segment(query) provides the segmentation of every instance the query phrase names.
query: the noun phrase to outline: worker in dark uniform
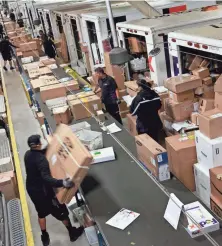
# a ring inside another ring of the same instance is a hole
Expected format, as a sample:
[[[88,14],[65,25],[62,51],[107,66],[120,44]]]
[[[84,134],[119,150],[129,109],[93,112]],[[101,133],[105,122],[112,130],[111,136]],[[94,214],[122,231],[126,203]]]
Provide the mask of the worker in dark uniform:
[[[119,98],[119,93],[118,88],[116,82],[112,77],[108,75],[104,72],[103,68],[97,68],[96,67],[95,72],[98,78],[98,85],[100,88],[97,87],[94,91],[95,93],[99,93],[101,91],[102,96],[101,99],[105,106],[107,112],[115,119],[121,124],[122,124],[122,121],[119,113],[119,109],[118,105],[122,102],[121,101]]]
[[[10,17],[11,21],[15,22],[16,20],[15,16],[14,11],[12,8],[10,12]]]
[[[57,199],[54,192],[53,188],[59,188],[61,187],[70,188],[74,186],[74,183],[70,179],[60,180],[55,179],[50,175],[49,165],[48,161],[45,156],[46,149],[42,150],[41,138],[40,135],[33,135],[28,138],[28,144],[30,148],[26,153],[24,158],[27,177],[26,184],[27,191],[31,199],[35,206],[38,216],[39,223],[42,233],[41,238],[43,246],[47,246],[50,244],[50,240],[49,235],[46,229],[46,217],[50,214],[63,223],[66,227],[68,231],[70,237],[70,241],[76,241],[81,234],[83,233],[84,229],[83,227],[76,228],[72,226],[70,220],[68,216],[69,213],[65,204],[60,204]]]
[[[41,40],[42,40],[42,44],[44,48],[45,54],[50,58],[55,58],[56,56],[56,49],[55,45],[51,39],[52,38],[49,38],[41,29],[39,32]]]
[[[130,112],[133,116],[137,116],[137,123],[136,125],[138,134],[142,134],[145,133],[147,134],[156,141],[158,142],[158,135],[162,128],[162,123],[159,116],[158,112],[162,106],[161,101],[159,96],[155,91],[151,89],[151,84],[142,79],[142,80],[138,81],[139,91],[136,97],[134,98],[130,107]]]
[[[11,70],[15,69],[14,68],[12,64],[12,47],[17,48],[17,47],[10,42],[8,37],[6,36],[0,43],[0,51],[2,55],[4,61],[4,65],[3,68],[6,72],[8,69],[6,68],[7,62],[8,61],[9,61],[10,67]]]
[[[18,15],[17,24],[18,24],[20,28],[24,27],[23,14],[20,12]]]
[[[2,23],[0,23],[0,39],[3,39],[4,33],[4,29]]]

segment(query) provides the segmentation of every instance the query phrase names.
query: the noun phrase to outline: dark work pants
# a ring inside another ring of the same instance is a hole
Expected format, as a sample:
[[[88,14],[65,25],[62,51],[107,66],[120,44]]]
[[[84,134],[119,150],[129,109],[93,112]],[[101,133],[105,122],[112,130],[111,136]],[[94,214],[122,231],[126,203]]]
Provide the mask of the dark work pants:
[[[122,120],[119,113],[119,108],[117,103],[115,104],[105,104],[106,110],[111,116],[121,124],[122,124]]]

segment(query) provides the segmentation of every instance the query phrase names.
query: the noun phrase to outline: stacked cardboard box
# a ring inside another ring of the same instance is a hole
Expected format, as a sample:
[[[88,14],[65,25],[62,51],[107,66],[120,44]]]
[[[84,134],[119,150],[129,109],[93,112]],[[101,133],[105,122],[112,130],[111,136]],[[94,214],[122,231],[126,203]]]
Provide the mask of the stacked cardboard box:
[[[138,135],[138,133],[136,127],[136,121],[137,117],[135,116],[130,115],[132,114],[127,114],[127,119],[128,129],[131,135],[134,136]]]
[[[146,44],[147,43],[143,42],[142,41],[135,37],[130,37],[126,40],[128,40],[129,48],[131,53],[141,53],[146,52]]]
[[[16,23],[11,21],[9,22],[5,22],[4,25],[7,32],[13,32],[14,31],[16,27]]]

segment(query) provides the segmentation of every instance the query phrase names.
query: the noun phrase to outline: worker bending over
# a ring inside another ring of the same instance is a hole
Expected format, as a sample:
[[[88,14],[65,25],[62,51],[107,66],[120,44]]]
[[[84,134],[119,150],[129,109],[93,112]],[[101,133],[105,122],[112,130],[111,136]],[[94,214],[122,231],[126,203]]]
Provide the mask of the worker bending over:
[[[11,70],[15,69],[14,68],[12,64],[12,51],[13,53],[12,47],[17,48],[17,47],[10,42],[8,36],[6,36],[0,43],[0,51],[2,55],[4,61],[4,65],[3,68],[6,72],[8,70],[6,66],[7,65],[7,61],[9,61],[10,67]]]
[[[106,110],[109,114],[121,124],[122,124],[122,121],[119,112],[119,108],[118,106],[121,102],[119,98],[119,93],[118,88],[116,82],[112,77],[108,75],[104,72],[103,68],[96,68],[95,71],[96,75],[98,79],[98,86],[94,91],[96,94],[100,92],[101,92],[102,96],[101,97],[102,103],[104,103]]]
[[[46,229],[46,217],[50,214],[63,223],[66,227],[68,231],[70,237],[70,241],[76,241],[81,234],[83,233],[84,229],[83,227],[75,228],[77,227],[72,227],[70,220],[68,216],[69,212],[65,204],[60,204],[57,199],[54,192],[53,188],[58,188],[62,187],[66,188],[70,188],[74,186],[74,183],[70,179],[62,180],[58,180],[53,178],[50,173],[48,161],[45,156],[46,149],[42,150],[42,146],[41,139],[40,135],[33,135],[28,138],[28,146],[31,148],[26,153],[24,158],[27,177],[26,184],[27,191],[31,199],[35,206],[38,216],[39,223],[42,233],[41,238],[43,246],[47,246],[50,244],[50,240],[49,235]]]
[[[151,84],[142,79],[142,80],[138,81],[137,83],[139,87],[139,91],[136,97],[134,98],[130,107],[130,112],[133,116],[137,116],[137,120],[136,125],[138,134],[142,134],[145,133],[147,134],[156,141],[158,142],[158,135],[160,131],[162,128],[162,123],[159,116],[158,112],[162,106],[161,101],[159,96],[155,91],[151,89]]]

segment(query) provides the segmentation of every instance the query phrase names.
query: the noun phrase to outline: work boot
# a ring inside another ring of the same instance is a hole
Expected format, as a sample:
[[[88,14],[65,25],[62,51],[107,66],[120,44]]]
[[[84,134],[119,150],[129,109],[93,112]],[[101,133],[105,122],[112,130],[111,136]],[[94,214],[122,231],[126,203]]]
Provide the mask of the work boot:
[[[83,233],[84,231],[84,227],[78,227],[80,228],[72,227],[70,231],[69,230],[70,241],[73,242],[77,240]]]
[[[6,71],[8,71],[8,70],[4,65],[3,69]]]
[[[10,67],[10,70],[14,70],[15,68],[14,67]]]
[[[50,238],[48,232],[45,232],[45,233],[41,235],[41,241],[42,239],[43,246],[48,246],[50,243]]]

